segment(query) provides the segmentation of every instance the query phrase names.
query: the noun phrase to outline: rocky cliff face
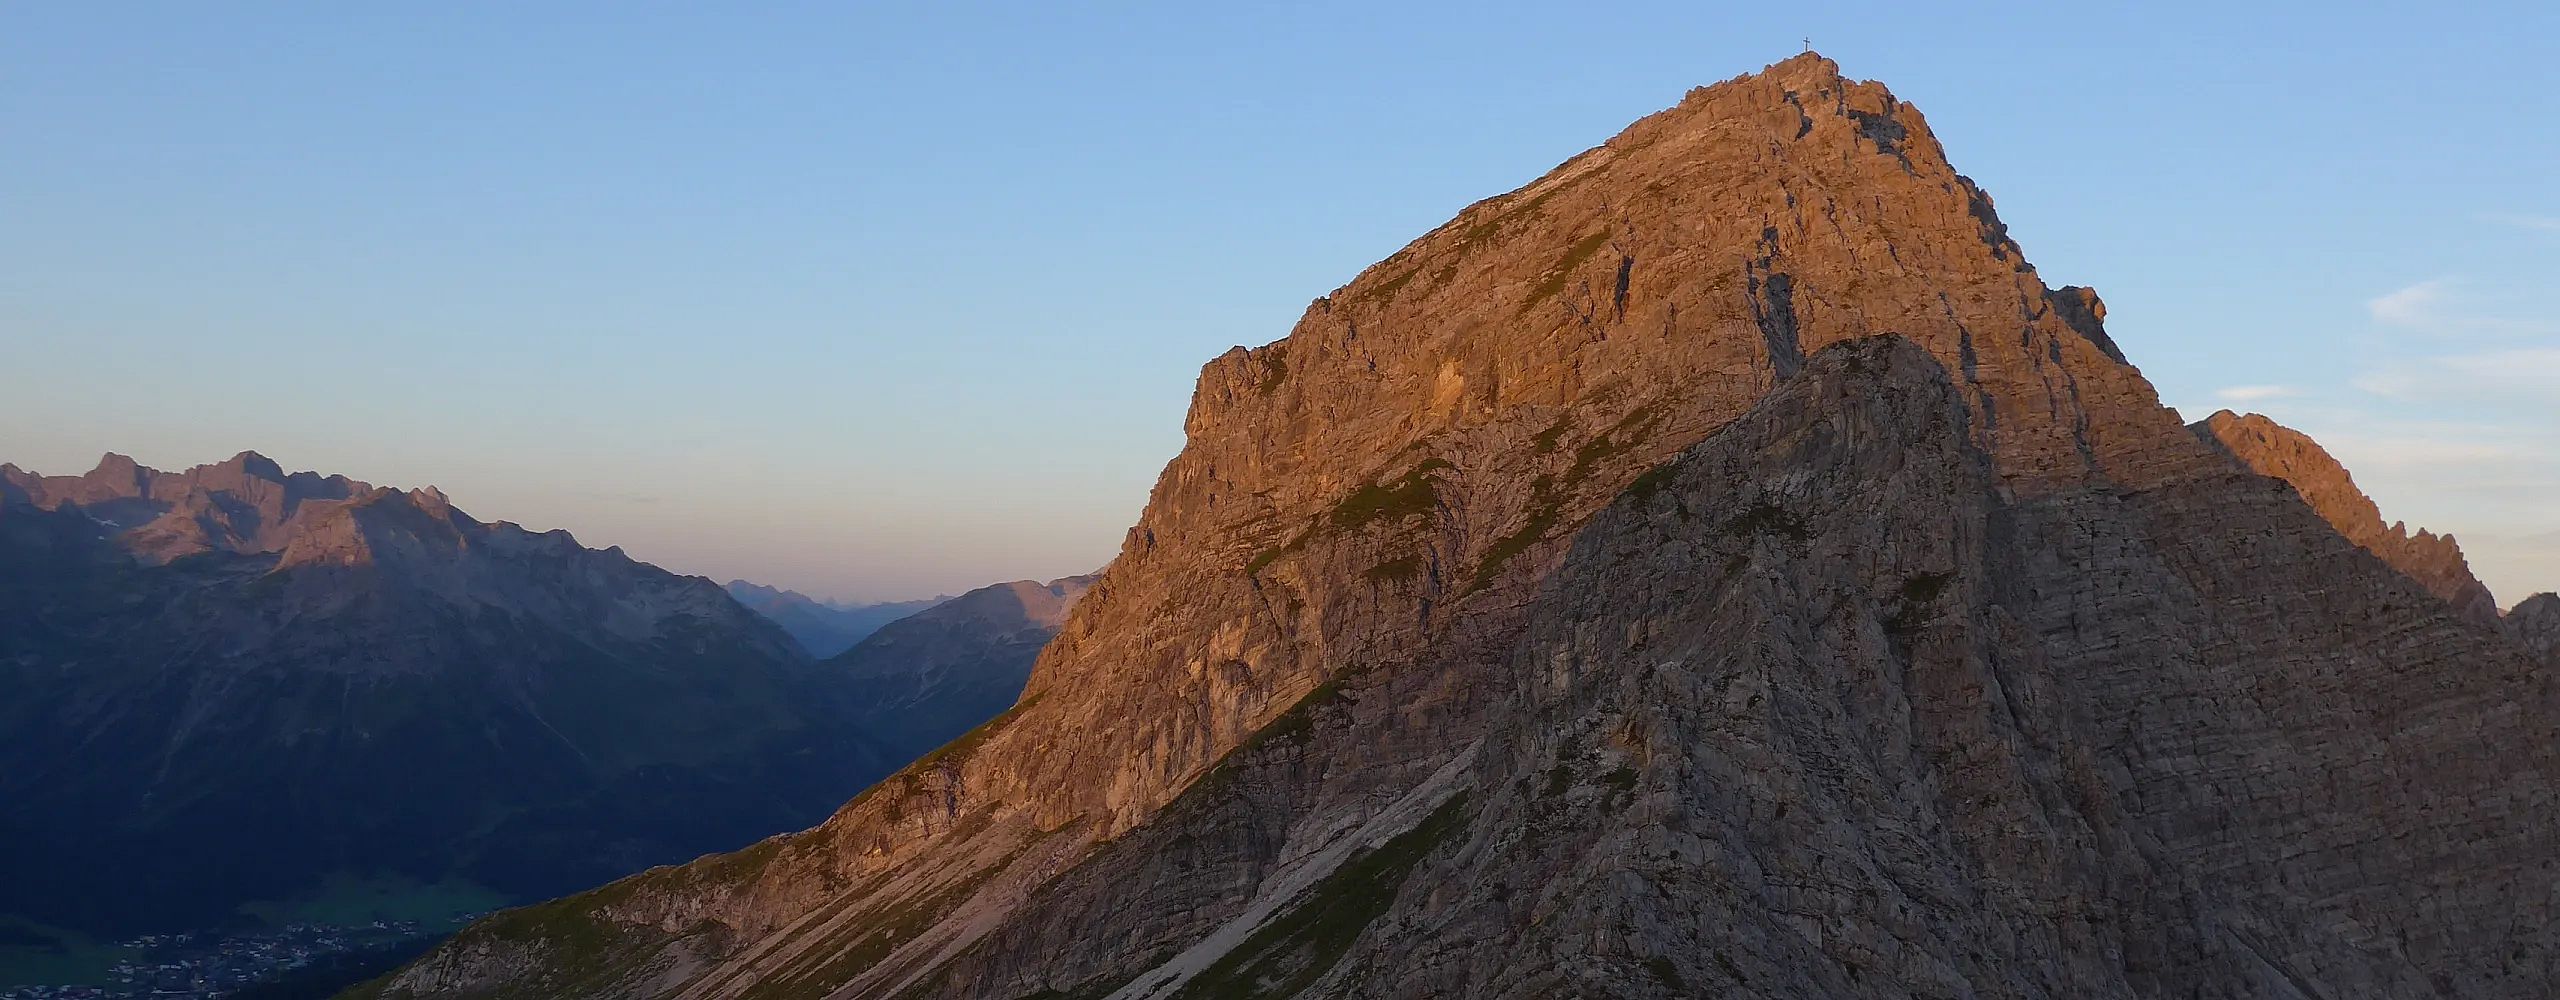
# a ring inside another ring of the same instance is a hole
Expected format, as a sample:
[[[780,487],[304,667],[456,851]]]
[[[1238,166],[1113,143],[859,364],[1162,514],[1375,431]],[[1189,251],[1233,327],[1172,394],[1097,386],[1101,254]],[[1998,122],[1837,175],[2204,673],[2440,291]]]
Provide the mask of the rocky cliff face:
[[[2349,472],[2309,437],[2257,414],[2239,415],[2225,409],[2191,426],[2191,430],[2251,471],[2287,482],[2336,530],[2454,606],[2458,614],[2471,621],[2494,626],[2500,618],[2495,598],[2471,573],[2457,540],[2421,529],[2412,535],[2404,522],[2385,524],[2376,505],[2357,488]]]
[[[333,877],[474,884],[508,898],[541,898],[815,822],[854,791],[914,756],[853,729],[844,686],[714,584],[578,545],[568,534],[474,521],[434,490],[396,491],[302,472],[289,477],[252,455],[173,476],[111,460],[84,478],[9,475],[0,521],[0,783],[0,913],[100,934],[189,929],[237,919],[242,903],[296,900]]]
[[[2505,615],[2502,623],[2511,636],[2540,655],[2560,659],[2560,594],[2545,592],[2521,601]]]
[[[485,922],[368,992],[392,996],[936,997],[1379,996],[2535,996],[2555,975],[2549,879],[2554,737],[2549,674],[2322,521],[2292,488],[2249,473],[2180,425],[2106,335],[2094,292],[2045,286],[1973,182],[1953,172],[1916,109],[1810,54],[1692,94],[1518,191],[1479,203],[1312,306],[1286,341],[1221,356],[1205,369],[1175,458],[1117,558],[1042,654],[1023,698],[1007,715],[866,792],[817,829]]]

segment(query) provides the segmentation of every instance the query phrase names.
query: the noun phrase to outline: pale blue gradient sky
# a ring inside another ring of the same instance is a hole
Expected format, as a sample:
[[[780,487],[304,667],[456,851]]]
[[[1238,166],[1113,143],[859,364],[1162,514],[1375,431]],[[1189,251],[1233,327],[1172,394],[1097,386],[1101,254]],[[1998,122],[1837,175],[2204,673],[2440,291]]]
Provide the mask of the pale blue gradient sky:
[[[563,528],[678,570],[881,599],[1087,570],[1109,558],[1170,454],[1197,365],[1228,346],[1278,339],[1307,303],[1475,199],[1514,187],[1694,86],[1758,68],[1813,40],[1852,75],[1883,80],[1927,112],[1958,166],[1984,183],[2047,280],[2099,287],[2117,340],[2191,418],[2232,394],[2329,442],[2392,516],[2459,533],[2503,602],[2560,582],[2560,333],[2547,308],[2560,262],[2560,132],[2541,109],[2560,88],[2560,19],[2546,3],[2384,12],[2324,5],[2156,4],[2097,14],[2018,6],[1614,4],[1380,6],[1052,5],[880,4],[779,7],[554,3],[435,5],[14,4],[0,10],[0,459],[48,472],[80,472],[109,448],[173,468],[256,448],[286,463],[399,485],[439,484],[476,516]]]

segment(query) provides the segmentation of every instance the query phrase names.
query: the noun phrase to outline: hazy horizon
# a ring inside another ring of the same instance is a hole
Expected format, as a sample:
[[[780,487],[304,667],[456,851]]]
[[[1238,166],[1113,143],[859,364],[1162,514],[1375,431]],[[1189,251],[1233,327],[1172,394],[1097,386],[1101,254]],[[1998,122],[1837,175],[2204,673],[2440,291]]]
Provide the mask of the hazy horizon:
[[[1306,305],[1476,200],[1514,188],[1685,92],[1814,47],[1926,112],[1954,162],[1982,184],[2048,283],[2095,286],[2116,340],[2190,422],[2222,407],[2266,413],[2319,439],[2392,519],[2456,536],[2502,606],[2560,584],[2560,328],[2536,303],[2560,265],[2560,136],[2517,124],[2514,99],[2560,82],[2539,47],[2560,32],[2560,12],[2516,3],[2451,21],[2305,7],[1959,17],[1893,8],[1850,19],[1649,5],[1567,22],[1544,6],[1463,19],[1352,6],[1265,14],[1170,7],[1109,13],[949,9],[743,15],[605,6],[398,12],[22,9],[0,15],[0,133],[21,137],[0,173],[0,331],[14,376],[0,419],[0,459],[43,474],[80,474],[108,450],[172,471],[254,449],[285,465],[400,487],[439,486],[475,517],[559,529],[676,571],[856,601],[901,600],[1086,572],[1110,560],[1171,455],[1198,367],[1228,347],[1279,340]]]

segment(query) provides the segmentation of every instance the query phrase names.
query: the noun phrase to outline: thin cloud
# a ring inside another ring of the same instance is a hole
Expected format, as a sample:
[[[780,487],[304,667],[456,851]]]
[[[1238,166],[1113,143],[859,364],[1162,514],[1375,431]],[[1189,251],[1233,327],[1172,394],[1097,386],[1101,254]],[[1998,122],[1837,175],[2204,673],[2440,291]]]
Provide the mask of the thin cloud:
[[[2433,330],[2443,325],[2438,310],[2445,298],[2450,279],[2439,278],[2416,283],[2369,300],[2366,304],[2369,313],[2376,322],[2387,325],[2428,330]]]
[[[2393,364],[2389,369],[2366,372],[2350,381],[2355,388],[2370,394],[2400,401],[2485,404],[2518,403],[2560,408],[2560,347],[2532,347],[2411,359]]]
[[[2472,467],[2491,470],[2504,463],[2543,460],[2550,456],[2529,446],[2511,442],[2486,441],[2476,442],[2449,441],[2436,436],[2352,435],[2331,434],[2321,443],[2334,454],[2354,458],[2349,468],[2427,468]]]
[[[2293,387],[2282,385],[2239,385],[2222,388],[2214,391],[2215,398],[2227,403],[2251,403],[2296,396],[2300,391]]]
[[[2539,335],[2553,331],[2551,323],[2497,314],[2501,301],[2494,296],[2485,298],[2467,283],[2455,278],[2439,278],[2422,281],[2367,300],[2366,309],[2376,324],[2441,337],[2482,336],[2509,337]]]
[[[2484,217],[2491,221],[2513,227],[2550,232],[2560,232],[2560,217],[2539,215],[2519,214],[2492,214]]]

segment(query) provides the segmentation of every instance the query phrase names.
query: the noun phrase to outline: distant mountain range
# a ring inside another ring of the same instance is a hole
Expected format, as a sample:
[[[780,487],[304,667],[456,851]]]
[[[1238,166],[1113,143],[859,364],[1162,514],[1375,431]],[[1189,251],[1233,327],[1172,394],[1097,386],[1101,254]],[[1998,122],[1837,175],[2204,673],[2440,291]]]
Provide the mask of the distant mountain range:
[[[827,664],[854,684],[860,729],[901,746],[938,747],[1011,707],[1022,693],[1038,655],[1097,576],[1086,575],[1046,582],[1019,581],[982,588],[889,624]]]
[[[810,655],[824,659],[843,652],[889,623],[952,599],[947,595],[918,600],[864,604],[824,601],[797,592],[733,579],[724,588],[736,601],[779,625]]]
[[[890,640],[931,660],[902,683],[896,653],[856,650],[822,663],[777,621],[792,611],[751,611],[720,585],[577,544],[570,534],[474,520],[433,489],[401,491],[308,472],[288,474],[264,456],[247,452],[219,464],[163,473],[111,454],[85,476],[43,476],[0,465],[0,649],[0,902],[0,919],[100,937],[243,921],[245,908],[278,919],[343,885],[410,885],[486,905],[565,892],[817,822],[861,788],[939,742],[941,728],[973,726],[1009,702],[1058,613],[987,614],[1025,584],[981,590]],[[836,637],[896,611],[834,608]],[[885,691],[901,699],[895,726],[873,706]]]

